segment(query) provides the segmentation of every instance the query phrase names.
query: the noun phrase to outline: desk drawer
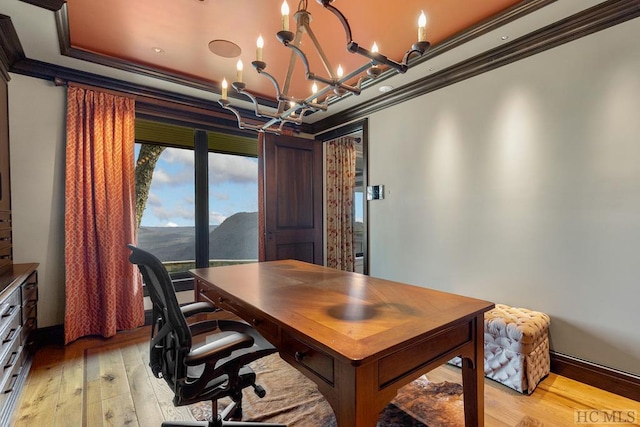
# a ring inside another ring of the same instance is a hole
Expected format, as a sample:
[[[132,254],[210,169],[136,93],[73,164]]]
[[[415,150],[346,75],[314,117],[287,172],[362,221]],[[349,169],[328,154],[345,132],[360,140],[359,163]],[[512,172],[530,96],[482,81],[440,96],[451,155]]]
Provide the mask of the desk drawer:
[[[425,340],[414,343],[394,353],[380,359],[378,363],[378,385],[382,388],[411,374],[411,372],[421,367],[426,366],[445,354],[450,351],[472,341],[473,337],[472,322],[468,322],[453,326]]]
[[[333,386],[334,381],[334,359],[330,356],[318,350],[283,331],[282,333],[281,352],[285,353],[293,357],[300,365],[304,366]]]
[[[249,323],[266,339],[273,344],[278,343],[278,326],[265,317],[257,311],[252,308],[240,303],[234,299],[221,295],[217,290],[213,289],[203,282],[196,280],[196,291],[197,299],[201,301],[206,301],[211,303],[221,309],[235,314]]]

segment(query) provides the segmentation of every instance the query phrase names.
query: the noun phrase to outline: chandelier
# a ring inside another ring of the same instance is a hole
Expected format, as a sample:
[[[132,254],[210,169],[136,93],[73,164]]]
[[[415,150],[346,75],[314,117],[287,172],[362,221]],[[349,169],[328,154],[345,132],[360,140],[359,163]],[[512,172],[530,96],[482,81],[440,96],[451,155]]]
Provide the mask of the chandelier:
[[[283,88],[274,77],[266,71],[267,66],[262,57],[264,42],[261,36],[257,39],[256,60],[251,63],[256,72],[270,80],[274,87],[278,104],[275,112],[260,104],[256,96],[248,91],[242,79],[243,63],[238,60],[236,80],[230,84],[236,92],[246,97],[253,105],[255,117],[267,119],[266,123],[255,124],[244,121],[239,110],[233,107],[228,98],[228,84],[225,77],[222,82],[221,97],[218,102],[223,108],[231,112],[236,116],[239,128],[281,134],[286,123],[297,125],[302,124],[305,115],[318,111],[327,111],[329,104],[347,94],[360,95],[364,81],[376,79],[382,72],[385,66],[399,73],[406,73],[409,59],[415,55],[422,55],[431,45],[426,39],[426,17],[422,11],[418,20],[418,40],[406,52],[400,62],[395,61],[380,53],[375,42],[370,51],[353,41],[350,25],[345,16],[332,4],[334,0],[317,0],[318,3],[335,15],[343,26],[346,38],[346,47],[349,52],[364,56],[371,60],[346,75],[340,66],[336,69],[332,68],[326,55],[310,26],[311,16],[307,9],[308,0],[300,0],[295,14],[296,32],[289,31],[289,8],[286,0],[281,6],[282,28],[276,35],[279,41],[286,47],[292,50],[292,56]],[[312,94],[305,98],[297,98],[289,95],[289,85],[291,81],[295,63],[295,55],[303,63],[306,80],[313,81]],[[302,38],[306,32],[323,65],[329,76],[323,76],[311,71],[307,56],[300,47]],[[357,83],[347,84],[357,78]]]

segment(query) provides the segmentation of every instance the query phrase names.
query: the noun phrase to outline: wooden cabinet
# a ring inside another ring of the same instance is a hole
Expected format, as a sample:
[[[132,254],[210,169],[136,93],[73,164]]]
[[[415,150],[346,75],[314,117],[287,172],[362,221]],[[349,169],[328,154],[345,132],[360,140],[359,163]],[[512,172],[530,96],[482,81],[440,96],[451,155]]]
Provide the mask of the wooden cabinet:
[[[0,277],[0,340],[0,425],[9,425],[10,418],[21,388],[27,376],[34,350],[33,333],[37,327],[37,305],[38,297],[37,264],[13,264],[4,269]]]

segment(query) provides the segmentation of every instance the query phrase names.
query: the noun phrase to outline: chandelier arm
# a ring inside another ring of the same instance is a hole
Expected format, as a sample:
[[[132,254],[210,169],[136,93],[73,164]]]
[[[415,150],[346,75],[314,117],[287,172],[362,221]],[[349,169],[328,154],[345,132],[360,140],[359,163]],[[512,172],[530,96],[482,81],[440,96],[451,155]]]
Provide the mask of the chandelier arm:
[[[279,85],[276,79],[270,74],[262,69],[257,69],[257,72],[261,75],[263,75],[269,79],[272,83],[275,89],[276,93],[276,100],[280,100],[282,93],[280,89]]]
[[[371,52],[361,47],[357,43],[353,41],[352,33],[347,18],[335,7],[331,4],[333,0],[317,0],[321,5],[333,13],[340,21],[344,29],[346,37],[347,50],[353,53],[359,54],[373,60],[375,62],[386,65],[394,69],[398,72],[404,74],[408,69],[408,61],[412,55],[417,54],[422,55],[431,45],[427,42],[418,42],[413,45],[411,49],[406,52],[401,63],[390,59],[384,55],[377,53]]]
[[[229,101],[225,99],[220,99],[218,102],[222,108],[232,112],[236,116],[238,124],[238,128],[241,129],[254,130],[254,131],[262,129],[262,126],[242,122],[242,118],[238,110],[231,106]]]
[[[306,56],[302,50],[298,47],[291,44],[284,45],[292,49],[300,58],[303,63],[305,70],[305,74],[309,79],[308,75],[310,74],[310,69],[308,60]]]
[[[246,84],[242,82],[232,82],[232,86],[236,91],[236,92],[245,96],[249,98],[254,105],[255,115],[258,117],[264,117],[262,116],[271,117],[277,117],[277,115],[273,115],[272,113],[264,112],[259,111],[259,103],[256,97],[251,94],[250,92],[246,91]]]
[[[290,59],[289,64],[285,78],[285,81],[282,90],[283,93],[288,93],[293,75],[293,73],[295,66],[295,56],[292,52]],[[301,42],[303,34],[303,27],[298,26],[293,40],[289,40],[288,38],[281,39],[281,42],[286,46],[291,47],[295,46],[297,48]]]
[[[333,78],[337,78],[334,74],[334,70],[330,63],[328,58],[324,52],[319,42],[308,23],[304,23],[304,27],[309,37],[312,41],[323,65],[328,74]]]
[[[352,53],[355,53],[368,58],[371,59],[374,65],[379,64],[383,64],[388,66],[394,69],[398,72],[404,74],[408,70],[408,66],[406,62],[409,56],[406,53],[402,63],[397,63],[399,62],[390,59],[386,56],[382,54],[375,52],[370,51],[360,46],[356,42],[352,42],[348,45],[347,50]],[[412,49],[411,52],[419,52]]]
[[[426,41],[420,41],[413,44],[411,49],[406,52],[403,58],[403,63],[407,65],[409,60],[413,55],[418,55],[422,56],[430,47],[430,43]]]
[[[353,42],[351,29],[347,19],[339,10],[330,4],[334,0],[317,0],[321,5],[333,13],[340,21],[343,27],[345,32],[347,46],[348,45]]]
[[[336,80],[328,79],[324,77],[316,75],[313,73],[308,74],[308,79],[320,82],[331,86],[335,89],[342,89],[357,95],[361,94],[361,89],[358,87],[351,86],[344,83],[340,80]]]

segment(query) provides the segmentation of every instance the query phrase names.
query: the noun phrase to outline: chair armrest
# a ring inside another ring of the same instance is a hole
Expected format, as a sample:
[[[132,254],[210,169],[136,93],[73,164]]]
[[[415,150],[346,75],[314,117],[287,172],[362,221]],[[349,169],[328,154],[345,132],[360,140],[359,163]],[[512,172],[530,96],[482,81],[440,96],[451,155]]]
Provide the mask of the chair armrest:
[[[182,312],[185,317],[189,317],[201,313],[207,313],[214,312],[218,309],[214,305],[208,302],[195,302],[191,303],[181,306],[180,308]]]
[[[194,366],[214,360],[217,360],[229,356],[233,351],[250,347],[254,344],[254,339],[249,335],[241,333],[233,333],[220,338],[210,343],[208,343],[189,352],[185,358],[185,364],[188,366]]]
[[[218,320],[206,320],[204,321],[192,323],[187,326],[189,326],[192,337],[202,334],[219,330],[219,325]]]

